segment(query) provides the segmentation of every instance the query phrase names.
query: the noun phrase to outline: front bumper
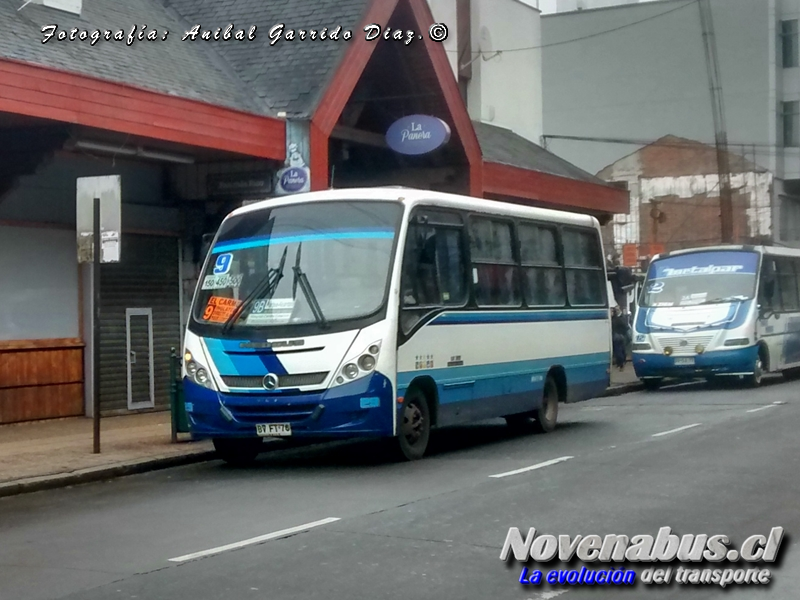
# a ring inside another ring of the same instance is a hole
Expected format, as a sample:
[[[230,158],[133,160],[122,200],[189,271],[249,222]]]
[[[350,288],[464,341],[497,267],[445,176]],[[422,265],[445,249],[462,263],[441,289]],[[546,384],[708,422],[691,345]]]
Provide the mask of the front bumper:
[[[310,393],[289,390],[281,393],[243,394],[214,391],[196,384],[187,378],[183,380],[186,409],[191,433],[198,438],[237,437],[256,437],[256,424],[291,423],[292,438],[383,437],[393,435],[394,392],[391,383],[383,374],[374,373],[362,379],[329,389]]]
[[[687,379],[717,375],[729,375],[750,374],[754,372],[755,363],[758,355],[758,346],[754,346],[725,350],[710,351],[690,356],[667,356],[655,353],[643,353],[633,352],[632,357],[633,368],[638,378],[668,377],[672,378]],[[676,364],[676,358],[678,362],[687,358],[694,358],[694,364]]]

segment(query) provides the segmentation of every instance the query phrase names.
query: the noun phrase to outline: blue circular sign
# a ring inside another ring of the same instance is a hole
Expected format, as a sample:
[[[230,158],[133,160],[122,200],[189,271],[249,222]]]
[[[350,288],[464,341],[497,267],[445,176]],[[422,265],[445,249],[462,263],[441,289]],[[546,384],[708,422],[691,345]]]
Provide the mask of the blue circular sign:
[[[409,115],[394,122],[386,132],[386,141],[390,148],[396,152],[408,155],[419,155],[431,152],[443,146],[449,141],[451,133],[450,127],[441,119],[426,115]]]
[[[287,192],[296,192],[303,189],[307,182],[307,172],[303,169],[294,167],[288,169],[281,175],[280,182],[280,187]]]

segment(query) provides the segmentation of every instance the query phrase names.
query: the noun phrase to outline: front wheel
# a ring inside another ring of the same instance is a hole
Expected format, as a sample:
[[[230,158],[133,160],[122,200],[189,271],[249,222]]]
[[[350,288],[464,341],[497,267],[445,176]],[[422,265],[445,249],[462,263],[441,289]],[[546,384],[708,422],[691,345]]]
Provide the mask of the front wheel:
[[[762,382],[763,378],[763,364],[761,354],[759,354],[754,364],[754,372],[750,375],[746,376],[745,380],[749,388],[750,387],[755,388],[760,386]]]
[[[218,456],[227,463],[233,466],[246,466],[252,464],[260,453],[263,447],[263,443],[261,438],[217,438],[213,440],[213,444]]]
[[[421,459],[426,452],[430,436],[431,427],[430,410],[427,398],[420,390],[416,389],[409,392],[405,397],[402,411],[398,437],[398,447],[402,459],[410,461]]]

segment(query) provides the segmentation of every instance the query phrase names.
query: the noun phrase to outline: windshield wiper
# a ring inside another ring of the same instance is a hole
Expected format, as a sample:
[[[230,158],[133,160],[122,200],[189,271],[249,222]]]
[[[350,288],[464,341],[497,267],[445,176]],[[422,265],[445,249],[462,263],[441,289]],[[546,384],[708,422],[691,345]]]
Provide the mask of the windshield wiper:
[[[266,300],[271,299],[274,294],[283,275],[284,268],[288,250],[288,245],[284,250],[278,268],[268,269],[266,274],[246,297],[225,322],[222,327],[222,332],[227,333],[239,318],[244,311],[259,295],[264,294],[261,299]]]
[[[302,243],[301,241],[297,251],[295,264],[293,268],[294,275],[293,288],[293,298],[295,295],[298,282],[308,302],[314,316],[322,328],[328,328],[329,326],[325,318],[316,296],[310,284],[306,275],[302,270],[300,266],[300,260]]]

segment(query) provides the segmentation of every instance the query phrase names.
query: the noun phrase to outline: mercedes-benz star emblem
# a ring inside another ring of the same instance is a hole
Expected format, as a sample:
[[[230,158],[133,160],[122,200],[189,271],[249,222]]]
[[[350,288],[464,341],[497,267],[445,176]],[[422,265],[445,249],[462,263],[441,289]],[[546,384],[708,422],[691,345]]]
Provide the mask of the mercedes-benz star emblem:
[[[277,376],[273,373],[269,373],[264,377],[263,382],[263,387],[268,390],[274,390],[278,388],[279,384],[279,380]]]

